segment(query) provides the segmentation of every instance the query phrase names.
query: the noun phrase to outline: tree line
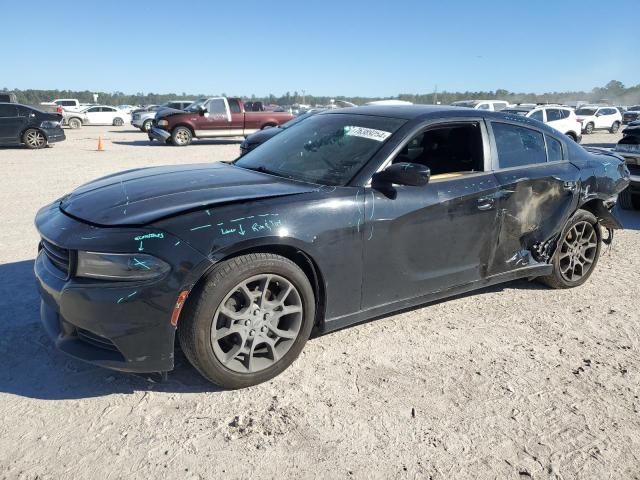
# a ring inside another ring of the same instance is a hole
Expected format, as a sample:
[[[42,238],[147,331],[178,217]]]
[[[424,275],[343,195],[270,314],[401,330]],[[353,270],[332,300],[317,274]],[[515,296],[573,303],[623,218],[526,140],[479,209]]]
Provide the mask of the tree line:
[[[627,87],[620,81],[612,80],[603,87],[597,87],[589,91],[578,91],[535,93],[519,93],[501,89],[493,91],[468,91],[462,92],[436,91],[421,94],[401,93],[392,98],[422,104],[449,104],[455,101],[474,99],[503,99],[513,103],[564,103],[581,100],[594,103],[603,100],[613,104],[624,105],[640,104],[640,84]],[[89,91],[24,89],[26,90],[13,90],[19,103],[33,105],[59,98],[76,98],[84,103],[94,103],[94,93],[98,94],[98,103],[112,105],[135,105],[158,104],[177,99],[195,99],[219,95],[227,96],[226,93],[215,94],[161,93],[146,93],[126,94],[122,92],[95,92]],[[358,105],[390,97],[333,96],[304,94],[298,91],[288,92],[279,96],[272,94],[262,97],[254,95],[247,96],[233,95],[256,101],[284,106],[303,103],[313,105],[327,105],[332,100],[344,100]],[[12,91],[4,88],[3,93]]]

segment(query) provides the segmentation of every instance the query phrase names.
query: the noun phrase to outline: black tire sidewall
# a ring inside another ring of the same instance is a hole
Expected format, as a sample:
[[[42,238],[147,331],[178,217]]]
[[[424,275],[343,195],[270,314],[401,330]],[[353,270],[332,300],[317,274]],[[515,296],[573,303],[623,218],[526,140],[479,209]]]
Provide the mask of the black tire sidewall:
[[[602,235],[601,228],[596,218],[592,213],[585,210],[578,210],[567,223],[561,234],[552,262],[553,268],[553,276],[562,288],[571,288],[579,286],[583,284],[590,278],[596,267],[599,259],[602,243]],[[597,238],[597,246],[593,264],[587,274],[575,282],[571,282],[565,279],[560,272],[560,260],[559,255],[562,243],[566,235],[574,225],[583,221],[587,221],[593,225]]]
[[[207,283],[203,288],[192,318],[193,345],[196,358],[189,358],[202,375],[213,382],[226,388],[241,388],[264,382],[276,376],[286,369],[298,357],[310,335],[315,319],[315,300],[313,290],[304,272],[290,260],[270,254],[267,258],[234,265],[233,271],[218,276],[217,271],[224,269],[222,264],[209,274]],[[283,277],[292,282],[300,294],[303,305],[303,319],[299,334],[288,352],[276,363],[267,369],[254,373],[239,373],[226,368],[216,357],[212,349],[210,336],[214,315],[220,303],[233,287],[245,279],[265,273],[272,273]]]
[[[145,120],[143,123],[142,128],[141,128],[144,132],[148,132],[151,128],[152,122],[152,120]]]

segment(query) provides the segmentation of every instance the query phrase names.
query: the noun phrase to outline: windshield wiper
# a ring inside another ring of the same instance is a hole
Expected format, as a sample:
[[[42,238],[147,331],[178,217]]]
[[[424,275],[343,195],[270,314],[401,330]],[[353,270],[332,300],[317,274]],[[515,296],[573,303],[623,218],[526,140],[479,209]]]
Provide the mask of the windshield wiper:
[[[262,173],[273,175],[289,179],[295,180],[294,176],[289,175],[279,172],[275,171],[263,166],[253,167],[249,167],[241,166],[241,168],[244,168]]]

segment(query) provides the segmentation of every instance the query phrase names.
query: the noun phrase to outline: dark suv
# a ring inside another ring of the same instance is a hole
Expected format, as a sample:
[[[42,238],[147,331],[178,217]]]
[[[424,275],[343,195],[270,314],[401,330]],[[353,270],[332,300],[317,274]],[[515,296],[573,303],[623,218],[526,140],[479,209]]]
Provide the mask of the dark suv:
[[[25,144],[29,148],[33,149],[42,148],[51,143],[65,140],[65,136],[61,127],[62,115],[58,113],[47,113],[21,104],[1,102],[0,107],[0,146]]]

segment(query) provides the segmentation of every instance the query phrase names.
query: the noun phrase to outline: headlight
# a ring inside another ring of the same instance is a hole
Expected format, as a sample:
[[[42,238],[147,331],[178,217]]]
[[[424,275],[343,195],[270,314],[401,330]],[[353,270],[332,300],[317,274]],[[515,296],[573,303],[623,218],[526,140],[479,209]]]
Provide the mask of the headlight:
[[[40,128],[47,129],[52,128],[56,128],[60,126],[60,122],[56,121],[44,121],[40,123]]]
[[[162,276],[170,270],[170,266],[162,260],[147,254],[121,254],[78,251],[77,260],[76,276],[106,280],[126,281],[143,280],[148,280]]]
[[[157,125],[160,127],[167,127],[169,123],[168,122],[167,120],[161,119],[163,120],[158,120]]]

